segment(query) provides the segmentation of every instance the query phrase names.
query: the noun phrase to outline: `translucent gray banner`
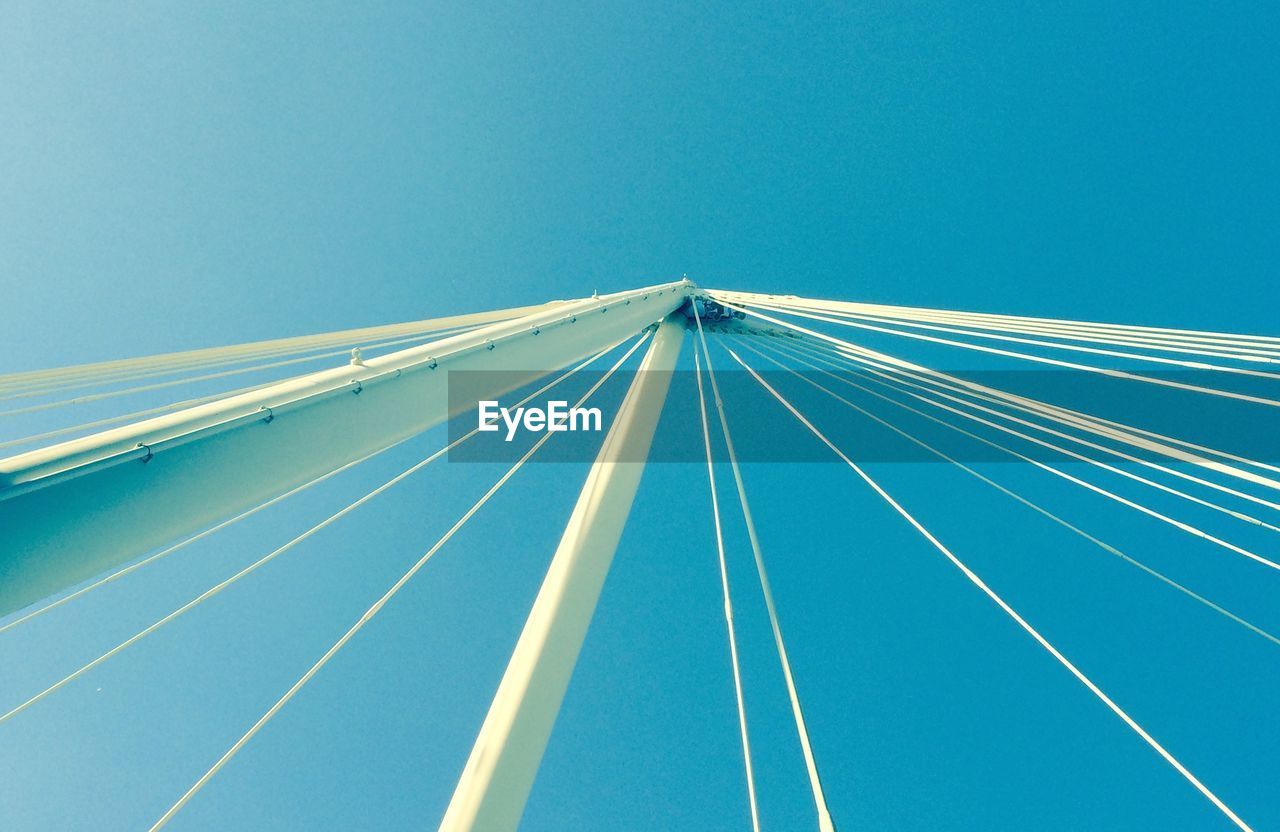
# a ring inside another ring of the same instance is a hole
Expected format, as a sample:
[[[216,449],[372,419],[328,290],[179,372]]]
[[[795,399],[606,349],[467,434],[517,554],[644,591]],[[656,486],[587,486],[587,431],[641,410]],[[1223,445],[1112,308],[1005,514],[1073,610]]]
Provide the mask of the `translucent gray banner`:
[[[1196,392],[1185,387],[1208,387],[1263,399],[1280,398],[1280,385],[1271,380],[1230,378],[1229,388],[1221,373],[1193,371],[1144,374],[1158,385],[1076,371],[945,371],[952,378],[943,389],[916,379],[893,379],[868,372],[769,371],[756,367],[762,378],[855,461],[886,463],[938,462],[940,453],[962,462],[1012,462],[1020,459],[998,445],[1037,461],[1061,462],[1079,459],[1060,449],[1116,461],[1115,456],[1054,434],[1063,433],[1144,459],[1169,461],[1166,455],[1070,425],[1036,412],[1038,401],[1117,424],[1100,426],[1100,431],[1141,429],[1141,440],[1170,446],[1165,436],[1265,463],[1280,460],[1280,406]],[[479,428],[479,407],[489,415],[488,426],[449,452],[451,462],[514,461],[550,428],[554,433],[532,462],[577,462],[593,460],[635,373],[617,372],[583,405],[587,412],[570,412],[580,397],[603,376],[597,371],[580,371],[516,410],[517,402],[564,371],[534,381],[530,373],[452,372],[449,376],[450,409],[449,438],[454,441]],[[747,371],[724,368],[715,374],[739,458],[745,462],[800,463],[831,462],[836,457]],[[696,377],[692,372],[673,372],[666,404],[648,462],[691,462],[705,459]],[[702,376],[716,458],[723,458],[723,440],[708,377]],[[1011,403],[989,389],[1032,400]]]

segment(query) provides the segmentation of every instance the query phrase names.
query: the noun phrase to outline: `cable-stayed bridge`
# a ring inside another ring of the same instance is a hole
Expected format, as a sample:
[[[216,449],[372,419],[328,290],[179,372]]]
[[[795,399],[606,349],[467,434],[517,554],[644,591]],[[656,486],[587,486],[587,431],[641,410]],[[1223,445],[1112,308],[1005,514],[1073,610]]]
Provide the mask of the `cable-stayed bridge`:
[[[101,666],[440,459],[487,439],[469,408],[477,400],[515,398],[514,409],[554,394],[572,379],[595,379],[570,403],[587,407],[611,390],[621,391],[548,569],[439,827],[452,832],[517,828],[673,389],[678,357],[686,344],[692,352],[700,476],[719,569],[730,685],[735,698],[746,795],[753,829],[767,828],[760,813],[724,523],[742,521],[810,791],[816,829],[837,829],[827,794],[841,786],[822,777],[823,737],[805,721],[804,693],[822,682],[793,665],[765,562],[776,565],[787,541],[762,539],[743,467],[756,459],[742,436],[766,411],[818,445],[908,527],[1062,671],[1063,685],[1078,685],[1149,750],[1153,765],[1167,766],[1232,826],[1251,828],[1222,795],[1211,771],[1196,770],[1086,670],[1088,664],[1037,628],[1034,612],[1017,608],[977,571],[966,554],[929,528],[926,506],[908,505],[877,479],[839,430],[849,421],[874,425],[928,461],[943,462],[1246,634],[1280,646],[1277,635],[1224,601],[1107,542],[1104,533],[1021,493],[981,463],[1007,460],[1131,514],[1133,523],[1155,523],[1250,564],[1263,580],[1280,567],[1274,552],[1233,531],[1280,533],[1280,466],[1262,450],[1076,406],[1004,385],[998,375],[956,373],[901,354],[893,343],[1054,373],[1107,390],[1134,388],[1269,412],[1280,403],[1267,389],[1280,375],[1280,337],[895,306],[705,289],[685,280],[618,293],[490,312],[0,376],[0,416],[35,428],[0,442],[11,454],[0,468],[0,637],[244,520],[450,420],[469,425],[419,461],[51,683],[0,705],[0,732],[70,685],[83,684]],[[565,438],[548,430],[510,453],[506,470],[288,686],[155,817],[152,829],[165,828],[340,653],[523,468]],[[752,388],[759,412],[734,411],[723,391],[730,384]],[[126,404],[140,394],[166,397],[166,403],[137,410]],[[450,378],[470,381],[465,403],[452,396]],[[273,379],[243,387],[237,377],[265,372]],[[1222,527],[1190,519],[1190,511],[1220,519]],[[820,415],[804,396],[818,396],[828,407]],[[201,384],[217,390],[189,396]]]

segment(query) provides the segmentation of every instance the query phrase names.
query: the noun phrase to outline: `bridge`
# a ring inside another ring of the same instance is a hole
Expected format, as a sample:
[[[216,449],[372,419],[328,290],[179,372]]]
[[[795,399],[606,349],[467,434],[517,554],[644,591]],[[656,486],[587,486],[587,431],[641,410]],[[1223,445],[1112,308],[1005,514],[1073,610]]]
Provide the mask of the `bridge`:
[[[740,436],[756,415],[730,409],[722,390],[730,378],[755,390],[758,405],[817,443],[977,592],[1061,670],[1062,685],[1079,685],[1099,703],[1099,716],[1114,719],[1232,825],[1252,829],[1219,794],[1212,772],[1194,771],[1083,667],[977,571],[966,554],[930,529],[921,509],[895,496],[839,434],[843,422],[860,420],[1045,518],[1173,594],[1254,637],[1280,646],[1280,638],[1202,588],[1185,584],[1001,481],[983,462],[1007,461],[1125,510],[1135,523],[1159,524],[1269,574],[1280,562],[1233,531],[1276,534],[1280,467],[1262,454],[1101,414],[905,357],[880,345],[899,342],[988,362],[1052,371],[1114,391],[1116,384],[1269,411],[1280,404],[1264,386],[1280,377],[1280,337],[874,304],[703,288],[686,279],[642,288],[525,307],[0,376],[1,413],[47,426],[0,443],[13,453],[0,466],[0,637],[120,580],[453,419],[465,427],[416,463],[48,685],[0,707],[0,732],[70,685],[85,684],[99,667],[465,444],[477,442],[482,425],[451,394],[449,378],[469,373],[473,398],[534,402],[575,378],[595,379],[571,404],[579,408],[626,380],[547,570],[439,827],[447,832],[517,828],[659,430],[682,349],[693,353],[703,502],[715,543],[746,794],[754,830],[761,827],[724,522],[742,521],[810,790],[817,830],[837,829],[822,768],[823,737],[806,722],[803,693],[822,683],[793,664],[766,566],[787,551],[787,541],[765,539],[755,521]],[[151,830],[165,828],[319,674],[546,445],[562,438],[546,431],[512,457],[504,473],[336,639],[155,818]],[[54,419],[91,403],[117,411],[88,421]],[[172,402],[128,411],[130,395],[159,391]],[[183,389],[201,382],[231,388],[183,399]],[[1164,507],[1170,503],[1221,521],[1211,527]],[[237,388],[237,377],[267,370],[276,378]],[[803,401],[801,391],[828,402],[821,415]],[[981,451],[972,459],[941,435]],[[910,428],[921,419],[938,429],[926,435]],[[318,362],[325,368],[294,376],[297,367]]]

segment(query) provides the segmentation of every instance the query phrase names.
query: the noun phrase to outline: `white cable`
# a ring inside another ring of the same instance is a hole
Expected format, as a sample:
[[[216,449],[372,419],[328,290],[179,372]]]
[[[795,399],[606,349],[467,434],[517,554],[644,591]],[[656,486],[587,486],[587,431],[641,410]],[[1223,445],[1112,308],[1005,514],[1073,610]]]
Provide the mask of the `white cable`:
[[[783,636],[755,525],[747,497],[743,479],[728,423],[726,410],[719,390],[701,321],[697,319],[698,333],[715,404],[753,555],[764,601],[789,697],[798,738],[801,745],[815,805],[820,832],[836,832],[826,800]]]
[[[757,306],[786,314],[919,340],[1038,363],[1128,380],[1280,408],[1280,400],[1169,380],[1107,368],[1056,359],[960,341],[881,327],[833,317],[757,304]]]
[[[423,467],[443,454],[448,449],[441,449],[309,529],[228,578],[220,582],[109,650],[0,716],[0,724],[20,713],[187,612],[296,546]]]
[[[357,620],[249,729],[152,825],[149,832],[156,832],[167,824],[189,801],[201,789],[311,680],[346,643],[368,623],[398,592],[488,501],[555,433],[547,430],[456,522],[452,527],[376,601]],[[646,330],[615,364],[578,400],[575,406],[580,406],[592,396],[647,339],[652,331]]]
[[[945,546],[859,466],[848,457],[792,405],[734,352],[729,349],[730,354],[769,392],[808,429],[843,461],[889,505],[955,566],[977,587],[994,602],[1017,624],[1204,796],[1243,832],[1253,832],[1252,828],[1150,734],[990,587],[969,567]]]
[[[1138,429],[1116,423],[1119,429],[1098,425],[1090,417],[1082,418],[1059,413],[1056,408],[1032,400],[1010,395],[995,396],[981,390],[969,389],[951,382],[946,374],[924,374],[911,371],[852,352],[840,352],[838,356],[882,377],[889,378],[885,373],[891,374],[894,382],[926,391],[963,405],[1125,460],[1280,512],[1280,503],[1189,473],[1041,424],[949,394],[947,390],[974,399],[1024,412],[1069,428],[1077,429],[1098,437],[1146,450],[1152,450],[1165,456],[1221,473],[1237,470],[1218,466],[1203,457],[1183,453],[1133,435]],[[1267,477],[1241,477],[1267,486],[1276,481]],[[1258,465],[1269,469],[1273,466]]]
[[[1135,353],[1096,347],[1027,338],[1019,336],[985,332],[911,320],[889,319],[855,313],[833,312],[827,313],[844,318],[947,333],[976,338],[995,340],[1051,349],[1071,351],[1175,366],[1195,370],[1210,371],[1272,379],[1280,379],[1280,373],[1214,364],[1204,362]],[[1265,359],[1255,359],[1268,363],[1280,363]],[[907,333],[893,332],[902,336]]]
[[[1075,342],[1094,343],[1160,352],[1204,356],[1242,362],[1271,364],[1280,363],[1280,353],[1269,347],[1249,347],[1233,346],[1221,343],[1092,331],[1068,327],[1010,323],[993,323],[961,315],[948,314],[926,315],[898,315],[888,312],[873,310],[864,314],[885,321],[913,321],[939,323],[971,329],[1028,335]],[[858,316],[865,313],[853,312],[836,312],[832,313]]]
[[[268,563],[445,454],[450,450],[478,433],[478,427],[448,444],[291,540],[212,587],[109,650],[0,716],[1,724],[144,638]],[[521,404],[553,386],[612,349],[611,345],[523,400]],[[643,336],[627,355],[643,342]]]
[[[1091,331],[1120,332],[1149,335],[1153,337],[1180,338],[1202,341],[1219,341],[1264,347],[1280,347],[1280,336],[1267,336],[1155,327],[1123,324],[1077,321],[971,312],[953,312],[980,319],[998,322],[1017,321],[1075,327]],[[910,313],[925,313],[941,311],[915,307],[889,306],[829,300],[818,300],[793,296],[783,296],[710,289],[707,293],[714,297],[723,296],[737,297],[751,303],[756,298],[762,298],[767,302],[781,302],[819,308],[856,309],[875,308]]]
[[[760,832],[757,802],[747,723],[737,647],[726,561],[716,487],[708,421],[699,360],[695,350],[695,377],[697,381],[703,435],[705,448],[713,517],[729,645],[749,803],[753,832]]]
[[[837,400],[916,444],[1076,534],[1110,554],[1141,570],[1221,615],[1279,646],[1280,638],[1242,618],[1171,578],[1128,555],[1033,501],[996,482],[923,440],[858,405],[802,374],[796,373],[800,378]],[[986,441],[951,424],[860,385],[852,385],[861,390],[977,440]],[[749,344],[744,344],[748,349],[784,369],[791,369]],[[1016,453],[1006,447],[993,442],[987,443],[1016,457]]]
[[[1038,404],[1054,412],[1043,414],[1049,418],[1070,421],[1064,410],[986,386],[967,381],[882,353],[849,342],[763,313],[724,302],[727,307],[834,345],[842,350],[868,356],[900,368],[944,378],[968,388],[1005,399],[1027,404]],[[1280,490],[1280,481],[1213,460],[1131,435],[1116,435],[1111,438],[1185,462],[1271,488]],[[1091,428],[1080,425],[1075,426],[1106,433],[1099,425]]]
[[[346,350],[334,352],[230,369],[208,374],[186,377],[96,393],[0,411],[0,418],[36,412],[172,387],[181,385],[213,380],[241,374],[256,372],[347,354]],[[373,348],[436,338],[439,332],[395,341],[368,345]]]
[[[820,308],[827,313],[847,317],[874,319],[883,322],[897,323],[914,322],[956,326],[968,329],[1037,336],[1068,341],[1102,344],[1154,351],[1222,358],[1235,361],[1271,364],[1280,363],[1280,353],[1269,347],[1242,347],[1213,342],[1094,331],[1057,325],[1039,325],[1004,321],[991,322],[963,313],[938,312],[926,313],[902,313],[891,308],[860,306],[856,308]],[[780,307],[812,309],[816,307],[788,302],[776,302]],[[976,333],[972,337],[987,337]]]
[[[918,368],[934,377],[930,382],[942,386],[948,386],[965,395],[981,398],[1081,428],[1092,433],[1139,447],[1159,450],[1159,445],[1142,445],[1141,437],[1172,445],[1280,474],[1280,466],[1262,462],[1153,431],[1091,415],[1060,406],[977,385],[957,386],[966,384],[963,380],[941,372]],[[864,348],[856,348],[868,355],[879,355],[888,361],[889,357]],[[897,362],[903,367],[911,367],[910,362]],[[854,344],[840,348],[854,350]],[[950,378],[954,383],[941,381]]]
[[[1039,468],[1170,525],[1180,530],[1274,569],[1280,570],[1280,563],[1218,537],[1190,524],[1183,522],[1094,484],[1081,479],[1040,461],[1002,446],[952,425],[948,426],[987,444],[1005,451]],[[912,397],[937,407],[1032,441],[1039,442],[1033,438],[968,413],[953,408],[929,398],[907,392]],[[854,386],[864,389],[852,382],[846,382]],[[1070,454],[1067,450],[1049,445]]]
[[[389,450],[394,445],[355,460],[249,509],[185,539],[141,560],[124,567],[74,592],[53,601],[1,626],[0,634],[61,606],[102,586],[113,582],[139,569],[178,551],[193,543],[282,501],[291,496],[327,480],[348,469],[366,461],[384,450]]]
[[[146,417],[195,406],[222,398],[228,398],[245,393],[253,392],[278,383],[274,380],[254,385],[244,387],[147,409],[136,411],[118,416],[109,417],[1,442],[0,448],[31,444],[40,441],[125,421],[137,421]]]
[[[275,358],[310,353],[292,361],[267,366],[279,366],[347,354],[351,347],[358,346],[366,350],[457,334],[483,326],[478,324],[472,326],[441,330],[431,330],[396,339],[364,341],[359,343],[345,342],[343,349],[320,353],[316,351],[335,344],[275,350],[189,364],[154,368],[141,368],[82,377],[77,379],[52,381],[41,384],[24,384],[19,391],[0,395],[0,400],[6,400],[44,396],[53,393],[89,387],[97,387],[141,379],[156,377]],[[237,372],[251,372],[255,367],[238,368]],[[259,364],[258,369],[266,369]]]
[[[391,337],[508,320],[553,306],[555,302],[538,306],[522,307],[403,323],[300,336],[86,364],[46,370],[39,370],[0,375],[0,390],[20,389],[35,385],[42,385],[151,369],[200,366],[210,361],[275,352],[301,351],[343,344],[358,344]]]
[[[1216,483],[1038,424],[1025,420],[1004,412],[952,396],[930,387],[907,380],[918,376],[889,368],[887,373],[876,369],[877,365],[838,353],[820,353],[811,357],[837,369],[860,367],[855,372],[861,377],[878,384],[887,384],[865,375],[869,373],[893,383],[916,389],[1015,423],[1036,429],[1121,458],[1279,511],[1280,505]],[[951,411],[1025,440],[1181,498],[1273,532],[1280,532],[1280,527],[1243,513],[1131,472],[1089,456],[962,411]],[[785,348],[794,354],[809,352],[807,345],[787,343]],[[920,398],[939,407],[946,407],[933,400]],[[827,355],[835,355],[842,363],[831,361]],[[889,386],[893,390],[901,392],[897,386]],[[845,379],[835,376],[839,380],[851,384]],[[945,386],[935,382],[935,386]]]

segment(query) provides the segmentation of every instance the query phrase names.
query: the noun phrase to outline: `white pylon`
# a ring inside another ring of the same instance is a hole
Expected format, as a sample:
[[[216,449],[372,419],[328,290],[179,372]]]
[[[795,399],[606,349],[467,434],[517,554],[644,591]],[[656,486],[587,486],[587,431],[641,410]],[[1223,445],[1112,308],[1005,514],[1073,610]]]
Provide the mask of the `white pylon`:
[[[636,492],[684,336],[683,318],[663,321],[589,473],[442,822],[440,832],[502,832],[517,828]]]

